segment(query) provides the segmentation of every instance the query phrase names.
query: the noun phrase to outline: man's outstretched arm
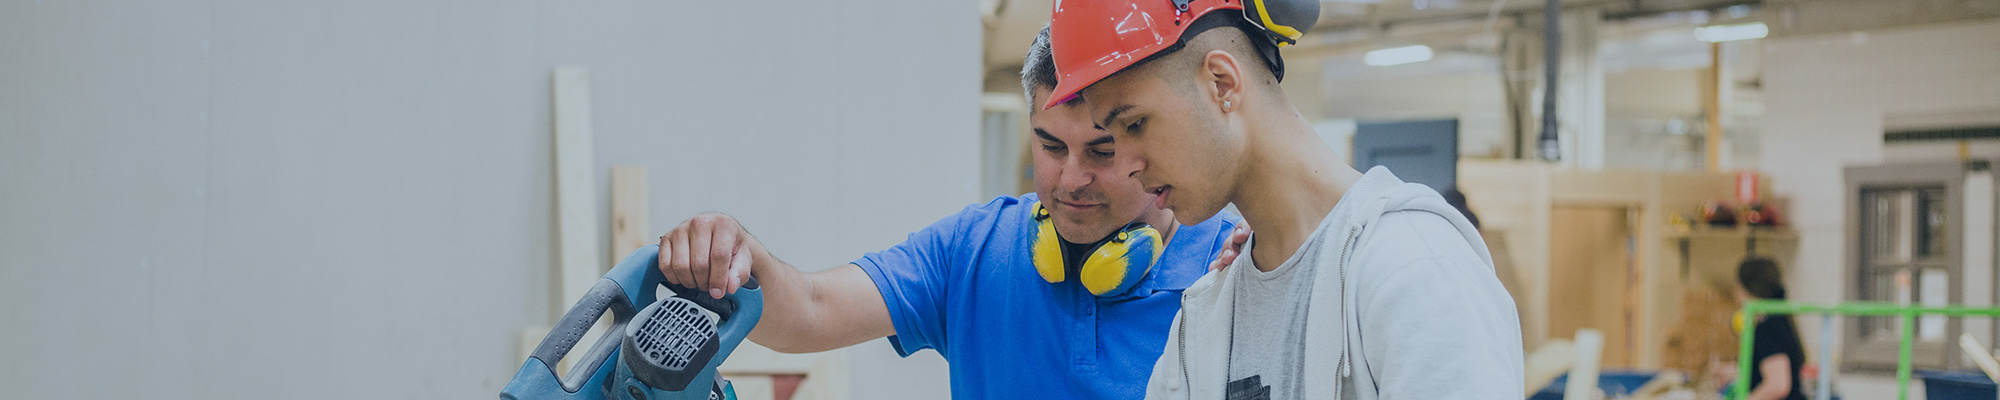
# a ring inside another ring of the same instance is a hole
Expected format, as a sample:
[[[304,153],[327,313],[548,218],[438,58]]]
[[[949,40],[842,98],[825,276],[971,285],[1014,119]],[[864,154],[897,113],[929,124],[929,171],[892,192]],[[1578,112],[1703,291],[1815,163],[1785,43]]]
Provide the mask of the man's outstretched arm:
[[[765,312],[749,336],[751,341],[781,352],[798,353],[826,351],[856,344],[896,333],[884,301],[871,278],[855,264],[849,264],[814,273],[804,273],[773,256],[731,216],[718,213],[704,213],[688,219],[661,237],[660,268],[669,282],[706,291],[716,297],[736,291],[750,275],[755,275],[764,294]]]

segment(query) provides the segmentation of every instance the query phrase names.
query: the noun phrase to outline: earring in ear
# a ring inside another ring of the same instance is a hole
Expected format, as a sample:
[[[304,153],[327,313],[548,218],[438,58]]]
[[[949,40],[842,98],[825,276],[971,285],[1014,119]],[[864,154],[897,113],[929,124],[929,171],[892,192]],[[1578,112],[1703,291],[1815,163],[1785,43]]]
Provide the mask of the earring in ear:
[[[1231,102],[1227,100],[1225,100],[1223,104],[1223,107],[1224,111],[1228,111],[1231,107]]]

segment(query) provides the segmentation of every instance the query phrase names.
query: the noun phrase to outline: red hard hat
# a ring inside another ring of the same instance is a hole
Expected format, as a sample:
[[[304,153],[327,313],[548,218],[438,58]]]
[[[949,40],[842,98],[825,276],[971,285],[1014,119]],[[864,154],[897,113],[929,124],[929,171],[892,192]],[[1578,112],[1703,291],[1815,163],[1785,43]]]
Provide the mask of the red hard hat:
[[[1318,15],[1318,0],[1056,0],[1049,29],[1052,55],[1059,81],[1043,108],[1049,108],[1073,98],[1084,88],[1162,51],[1178,45],[1195,22],[1215,10],[1232,10],[1265,32],[1279,46],[1293,43],[1316,22]],[[1273,47],[1265,59],[1281,74],[1281,67]]]

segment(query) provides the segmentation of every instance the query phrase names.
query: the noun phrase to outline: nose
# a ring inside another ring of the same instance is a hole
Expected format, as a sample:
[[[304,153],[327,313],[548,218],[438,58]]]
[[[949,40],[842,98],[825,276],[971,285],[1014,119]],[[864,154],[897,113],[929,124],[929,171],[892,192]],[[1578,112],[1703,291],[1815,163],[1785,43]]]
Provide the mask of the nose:
[[[1073,152],[1071,156],[1065,158],[1062,170],[1060,184],[1065,191],[1074,191],[1090,184],[1094,181],[1094,177],[1090,172],[1090,170],[1081,164],[1080,156],[1076,154],[1083,152]]]
[[[1138,152],[1129,146],[1121,146],[1113,158],[1114,171],[1122,176],[1130,178],[1137,178],[1141,172],[1145,170],[1146,164]]]

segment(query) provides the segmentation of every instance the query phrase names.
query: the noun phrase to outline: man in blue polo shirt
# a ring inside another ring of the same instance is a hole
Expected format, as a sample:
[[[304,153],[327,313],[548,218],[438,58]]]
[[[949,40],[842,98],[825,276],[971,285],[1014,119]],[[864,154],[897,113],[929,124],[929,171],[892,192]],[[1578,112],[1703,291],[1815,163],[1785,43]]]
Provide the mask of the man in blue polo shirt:
[[[1240,219],[1225,213],[1193,226],[1182,226],[1131,178],[1113,173],[1111,135],[1091,124],[1079,100],[1067,105],[1031,112],[1036,193],[972,205],[915,233],[904,242],[839,267],[807,274],[775,258],[730,216],[710,213],[690,218],[662,238],[661,268],[671,282],[708,290],[715,297],[740,287],[746,273],[757,276],[765,294],[766,311],[748,339],[781,352],[815,352],[839,348],[886,336],[903,357],[923,349],[934,349],[949,362],[953,397],[968,399],[1141,399],[1150,371],[1162,352],[1170,324],[1181,303],[1180,292],[1216,265],[1226,265],[1235,252],[1224,247],[1248,237],[1246,232],[1232,232]],[[1030,104],[1040,104],[1056,84],[1045,30],[1032,47],[1022,73]],[[1148,238],[1167,243],[1156,252],[1146,244]]]

